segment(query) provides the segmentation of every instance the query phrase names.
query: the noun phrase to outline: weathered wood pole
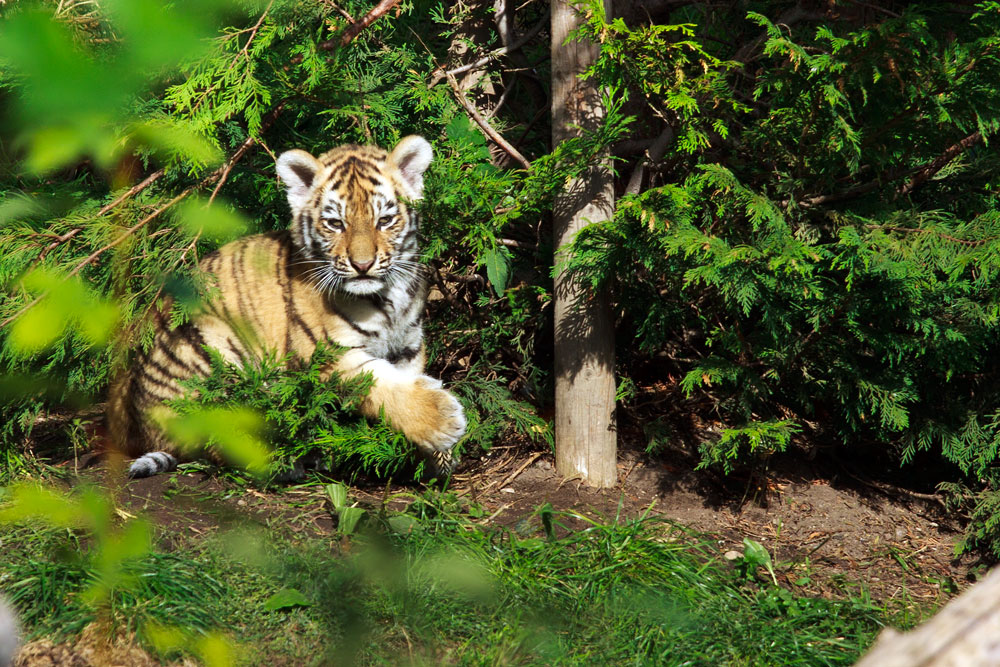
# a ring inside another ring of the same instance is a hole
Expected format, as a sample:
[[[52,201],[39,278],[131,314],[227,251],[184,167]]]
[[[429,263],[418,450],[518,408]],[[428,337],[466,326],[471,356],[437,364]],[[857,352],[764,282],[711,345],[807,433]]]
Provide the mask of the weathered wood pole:
[[[995,667],[1000,664],[1000,568],[996,568],[984,579],[950,602],[932,618],[913,631],[903,634],[891,629],[884,630],[868,654],[857,663],[855,667]]]
[[[601,488],[611,487],[617,483],[616,456],[614,353],[614,336],[612,319],[606,294],[578,289],[563,271],[558,271],[554,286],[555,348],[555,434],[557,471],[565,477],[579,476],[586,484]],[[567,35],[582,23],[579,13],[565,0],[554,0],[551,6],[552,121],[554,146],[586,129],[598,127],[604,115],[600,92],[591,81],[580,81],[579,76],[597,56],[596,44],[578,40],[566,43]],[[561,249],[571,242],[578,231],[590,223],[609,219],[613,212],[613,180],[607,163],[596,162],[555,201],[553,216],[556,247]],[[555,262],[560,265],[560,249]]]

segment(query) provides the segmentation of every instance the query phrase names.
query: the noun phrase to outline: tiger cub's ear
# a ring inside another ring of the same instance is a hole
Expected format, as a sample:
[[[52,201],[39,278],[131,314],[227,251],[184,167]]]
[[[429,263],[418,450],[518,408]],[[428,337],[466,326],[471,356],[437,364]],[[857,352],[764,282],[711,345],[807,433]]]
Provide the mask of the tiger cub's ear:
[[[422,137],[415,135],[411,135],[402,139],[388,156],[388,163],[395,167],[401,174],[403,184],[407,190],[406,195],[411,199],[416,200],[422,198],[423,188],[423,175],[432,160],[433,152],[430,144]]]
[[[277,160],[276,167],[277,173],[286,186],[288,200],[294,214],[296,214],[306,202],[315,177],[322,166],[319,161],[306,151],[295,149],[282,153]]]

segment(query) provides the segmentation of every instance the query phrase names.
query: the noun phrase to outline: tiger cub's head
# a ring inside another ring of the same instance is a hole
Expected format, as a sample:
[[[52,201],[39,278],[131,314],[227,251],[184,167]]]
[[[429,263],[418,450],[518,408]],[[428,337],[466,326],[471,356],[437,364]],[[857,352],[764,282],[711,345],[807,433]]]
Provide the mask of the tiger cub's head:
[[[290,150],[280,155],[277,162],[277,173],[286,186],[293,217],[291,229],[293,241],[307,266],[307,273],[322,290],[335,290],[357,295],[373,294],[398,283],[411,281],[418,276],[416,218],[405,202],[420,199],[423,191],[423,175],[433,158],[430,144],[420,136],[408,136],[400,141],[390,153],[373,146],[344,145],[315,158],[304,150]]]

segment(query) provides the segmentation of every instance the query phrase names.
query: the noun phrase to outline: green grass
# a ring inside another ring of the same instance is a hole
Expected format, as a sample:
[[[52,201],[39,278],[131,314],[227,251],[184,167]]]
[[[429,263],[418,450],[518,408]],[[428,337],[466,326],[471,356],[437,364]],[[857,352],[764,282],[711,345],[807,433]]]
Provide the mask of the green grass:
[[[677,525],[652,517],[604,521],[543,509],[512,531],[480,526],[454,498],[436,491],[414,496],[404,520],[369,510],[354,538],[293,536],[262,526],[244,526],[166,553],[154,552],[130,564],[131,584],[114,594],[108,615],[115,627],[137,631],[145,641],[150,622],[182,627],[196,635],[217,628],[234,640],[239,662],[247,664],[668,665],[851,665],[885,624],[900,620],[888,609],[862,597],[831,601],[799,596],[763,580],[751,581],[719,558],[715,545]],[[74,635],[95,616],[80,596],[88,578],[87,540],[66,530],[0,527],[0,589],[20,609],[31,636]]]

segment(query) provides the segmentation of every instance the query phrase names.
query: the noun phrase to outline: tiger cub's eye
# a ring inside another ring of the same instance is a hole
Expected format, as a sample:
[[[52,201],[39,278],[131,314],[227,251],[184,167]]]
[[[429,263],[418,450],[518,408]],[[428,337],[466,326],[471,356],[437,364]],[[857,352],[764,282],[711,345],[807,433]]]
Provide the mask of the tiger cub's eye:
[[[385,229],[393,225],[395,221],[395,216],[383,216],[378,219],[377,225],[377,229]]]
[[[342,232],[344,229],[344,225],[342,221],[336,218],[323,218],[322,221],[325,227],[333,231],[338,232]]]

